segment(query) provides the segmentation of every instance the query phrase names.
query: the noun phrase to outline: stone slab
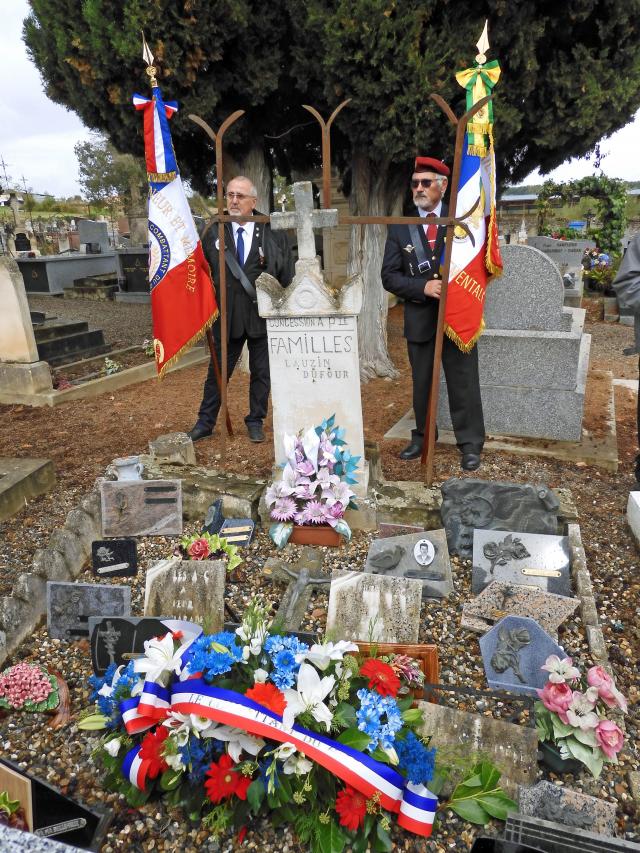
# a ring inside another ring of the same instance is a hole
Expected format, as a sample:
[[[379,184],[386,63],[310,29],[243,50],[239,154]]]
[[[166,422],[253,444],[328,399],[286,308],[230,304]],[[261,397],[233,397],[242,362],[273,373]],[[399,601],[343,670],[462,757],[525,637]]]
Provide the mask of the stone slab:
[[[137,555],[137,544],[135,539],[128,538],[120,539],[98,540],[92,542],[92,566],[94,574],[97,578],[135,576],[138,570]]]
[[[537,735],[534,727],[526,727],[485,716],[423,701],[418,704],[423,713],[423,723],[419,731],[420,736],[431,738],[430,745],[447,752],[457,751],[459,757],[472,762],[486,757],[497,765],[502,774],[500,783],[509,796],[515,797],[518,785],[532,785],[537,778]]]
[[[431,488],[425,488],[424,482],[408,481],[388,481],[384,483],[377,484],[372,488],[372,493],[377,505],[377,514],[378,524],[386,523],[397,524],[410,524],[420,526],[427,530],[440,528],[442,524],[440,512],[441,496],[439,489]]]
[[[627,522],[633,536],[639,548],[640,546],[640,491],[633,491],[629,493],[627,505]]]
[[[334,570],[330,589],[326,632],[330,638],[369,642],[416,644],[418,640],[422,591],[422,581],[398,577],[384,577],[361,572]]]
[[[38,361],[38,353],[29,308],[22,276],[16,262],[8,256],[2,256],[0,260],[0,315],[0,361],[29,363]]]
[[[27,504],[28,500],[47,492],[55,485],[56,477],[52,460],[22,458],[0,457],[0,522],[4,521],[20,511]]]
[[[206,633],[215,633],[222,630],[224,622],[224,599],[226,568],[226,563],[220,560],[194,560],[184,561],[179,558],[170,558],[155,565],[147,572],[145,588],[144,611],[145,616],[162,616],[196,622],[206,628]]]
[[[37,293],[43,295],[59,295],[64,293],[65,288],[73,287],[75,279],[88,276],[112,273],[116,272],[116,261],[115,252],[109,251],[99,254],[84,254],[76,253],[60,256],[45,256],[37,258],[18,259],[17,262],[22,274],[27,293]]]
[[[30,833],[12,829],[4,825],[0,824],[0,849],[5,853],[70,853],[73,851],[80,851],[80,848],[70,846],[48,838],[40,838]]]
[[[103,537],[119,537],[158,535],[174,535],[182,533],[183,528],[182,505],[182,484],[180,480],[145,480],[143,481],[104,481],[100,483],[102,530]]]
[[[557,636],[558,627],[575,612],[579,604],[579,599],[555,595],[536,588],[534,589],[493,580],[488,584],[476,598],[463,605],[461,626],[476,632],[483,633],[505,615],[527,616],[533,618],[551,636]]]
[[[529,817],[519,814],[508,814],[503,835],[506,841],[516,843],[516,851],[521,844],[544,853],[613,853],[639,853],[640,845],[625,839],[602,835],[583,830],[574,830],[560,823]]]
[[[564,658],[564,651],[532,618],[509,615],[505,617],[488,631],[479,641],[485,672],[489,686],[493,689],[508,690],[515,693],[536,696],[536,688],[542,689],[547,681],[548,673],[540,669],[549,655],[554,654]]]
[[[542,781],[532,787],[520,786],[518,793],[519,810],[521,814],[557,822],[572,827],[606,835],[614,835],[616,827],[616,804],[555,785],[547,781]]]
[[[445,531],[440,529],[374,540],[370,544],[364,569],[365,572],[382,575],[386,577],[402,577],[419,579],[423,584],[422,598],[447,598],[454,587]]]
[[[568,538],[554,535],[507,531],[475,530],[473,536],[473,554],[472,593],[478,594],[493,580],[524,586],[535,586],[542,590],[562,596],[571,596],[570,557]]]
[[[159,436],[155,439],[149,442],[149,451],[151,456],[155,459],[165,464],[188,465],[196,465],[196,457],[192,439],[186,433],[176,432]]]
[[[90,616],[104,615],[109,616],[129,616],[130,612],[131,589],[127,586],[70,583],[50,581],[47,584],[47,625],[50,637],[60,639],[89,638],[88,620]]]

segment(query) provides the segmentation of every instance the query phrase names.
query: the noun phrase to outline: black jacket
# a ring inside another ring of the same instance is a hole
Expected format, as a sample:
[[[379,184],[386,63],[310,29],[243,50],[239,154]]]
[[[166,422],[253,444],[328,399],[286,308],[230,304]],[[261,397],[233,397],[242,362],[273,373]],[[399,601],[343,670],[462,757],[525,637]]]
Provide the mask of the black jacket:
[[[423,226],[417,225],[427,259],[435,257],[430,269],[422,274],[418,269],[418,259],[411,238],[409,225],[389,225],[381,272],[383,288],[404,300],[404,336],[409,341],[419,343],[428,341],[434,336],[436,331],[439,300],[426,296],[424,290],[426,282],[434,278],[435,273],[439,273],[439,262],[444,246],[446,227],[439,226],[434,252],[429,248]],[[441,216],[447,216],[447,207],[443,203]]]
[[[294,273],[294,260],[285,231],[272,231],[268,224],[255,222],[252,243],[247,253],[243,269],[250,283],[255,287],[255,281],[262,272],[269,272],[285,287],[291,283]],[[266,335],[266,322],[258,314],[257,302],[251,299],[238,280],[226,266],[226,281],[228,337],[236,339],[245,335],[252,338]],[[218,225],[212,222],[203,234],[202,242],[204,254],[210,266],[216,292],[216,299],[220,308],[219,270],[218,231]],[[225,223],[225,252],[236,253],[231,223]],[[261,260],[260,248],[264,256]]]

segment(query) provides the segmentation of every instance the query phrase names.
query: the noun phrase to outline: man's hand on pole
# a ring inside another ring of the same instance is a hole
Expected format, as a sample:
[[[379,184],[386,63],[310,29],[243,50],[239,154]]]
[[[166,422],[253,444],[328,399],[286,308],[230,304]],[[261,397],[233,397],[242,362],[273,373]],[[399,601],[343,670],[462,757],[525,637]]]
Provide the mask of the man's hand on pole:
[[[436,299],[440,299],[442,283],[442,279],[432,279],[425,284],[424,291],[425,295]]]

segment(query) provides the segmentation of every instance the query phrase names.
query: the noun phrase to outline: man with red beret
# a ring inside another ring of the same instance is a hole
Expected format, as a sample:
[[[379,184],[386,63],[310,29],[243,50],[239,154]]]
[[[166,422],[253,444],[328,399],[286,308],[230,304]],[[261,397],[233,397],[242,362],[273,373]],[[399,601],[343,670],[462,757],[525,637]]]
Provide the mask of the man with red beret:
[[[425,225],[389,225],[381,273],[384,288],[404,300],[404,335],[406,339],[413,380],[413,403],[416,425],[409,445],[400,452],[400,458],[406,460],[418,458],[422,455],[427,407],[432,376],[438,309],[441,287],[439,268],[447,229],[429,222],[430,218],[445,216],[448,211],[442,200],[447,187],[450,170],[442,161],[428,157],[416,157],[411,183],[413,201],[418,215],[425,218]],[[464,471],[479,469],[485,434],[479,381],[477,347],[465,354],[445,336],[443,341],[442,360],[447,385],[452,423]]]

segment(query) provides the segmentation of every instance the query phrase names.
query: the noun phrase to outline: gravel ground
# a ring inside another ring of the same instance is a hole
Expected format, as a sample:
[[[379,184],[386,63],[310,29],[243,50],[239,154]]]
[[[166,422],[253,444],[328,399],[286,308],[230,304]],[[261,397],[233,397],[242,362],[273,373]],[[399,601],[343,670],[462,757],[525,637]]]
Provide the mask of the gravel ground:
[[[635,395],[622,387],[616,391],[616,415],[621,466],[617,475],[588,465],[499,453],[486,454],[478,476],[486,479],[541,483],[573,490],[600,617],[618,685],[630,701],[626,744],[619,766],[609,766],[597,782],[586,775],[557,779],[541,770],[540,776],[617,803],[618,835],[640,842],[638,804],[632,799],[626,773],[640,768],[638,745],[640,628],[637,617],[640,580],[638,553],[624,519],[628,491],[633,488],[632,461],[638,447],[635,432]],[[10,521],[0,525],[0,595],[9,592],[15,575],[27,569],[37,547],[42,547],[113,457],[146,450],[146,442],[161,432],[190,427],[205,370],[196,368],[175,373],[161,383],[145,383],[93,401],[84,401],[51,410],[33,410],[22,406],[0,407],[0,455],[45,456],[54,459],[59,483],[54,492],[34,500]],[[26,768],[88,803],[108,803],[116,815],[102,851],[203,851],[236,849],[230,836],[218,845],[179,813],[167,811],[160,801],[135,811],[97,785],[90,755],[95,740],[72,723],[57,733],[47,728],[43,717],[14,716],[0,720],[0,751]],[[459,628],[460,608],[470,594],[470,563],[454,560],[454,592],[446,602],[425,604],[420,640],[439,644],[443,683],[485,687],[477,639]],[[384,431],[409,407],[410,391],[398,312],[391,312],[389,339],[392,358],[404,373],[400,381],[375,380],[362,388],[367,437],[381,442],[383,468],[388,479],[421,479],[418,464],[400,462],[395,455],[403,443],[381,441]],[[103,327],[112,342],[137,343],[149,334],[148,307],[38,298],[31,304],[70,318],[80,316]],[[86,644],[51,640],[43,627],[21,646],[13,660],[35,657],[63,672],[69,681],[74,715],[87,705],[86,679],[90,670]],[[592,367],[611,370],[615,377],[637,378],[637,360],[620,355],[632,340],[632,328],[590,322]],[[262,532],[247,552],[241,580],[228,586],[228,599],[238,609],[258,589],[276,602],[281,589],[264,580],[259,569],[275,549]],[[399,831],[394,835],[397,850],[468,851],[476,830],[447,812],[430,841],[420,841]],[[227,447],[226,469],[266,476],[271,464],[271,442],[256,447],[238,430],[238,437]],[[244,849],[301,851],[290,832],[261,823],[248,832]],[[350,546],[326,553],[325,567],[361,567],[372,535],[356,534]],[[579,617],[566,625],[560,641],[584,665],[591,663]],[[139,541],[141,570],[172,551],[175,539],[154,538]],[[459,473],[456,450],[438,447],[435,475],[436,484]],[[240,424],[246,404],[247,378],[238,373],[230,384],[233,423]],[[322,630],[326,615],[327,593],[319,592],[311,599],[304,628]],[[197,444],[198,461],[221,466],[219,443],[212,441]],[[132,583],[132,613],[141,614],[144,587],[143,570]],[[287,552],[294,561],[298,548],[291,545]],[[86,569],[78,580],[94,580]]]

